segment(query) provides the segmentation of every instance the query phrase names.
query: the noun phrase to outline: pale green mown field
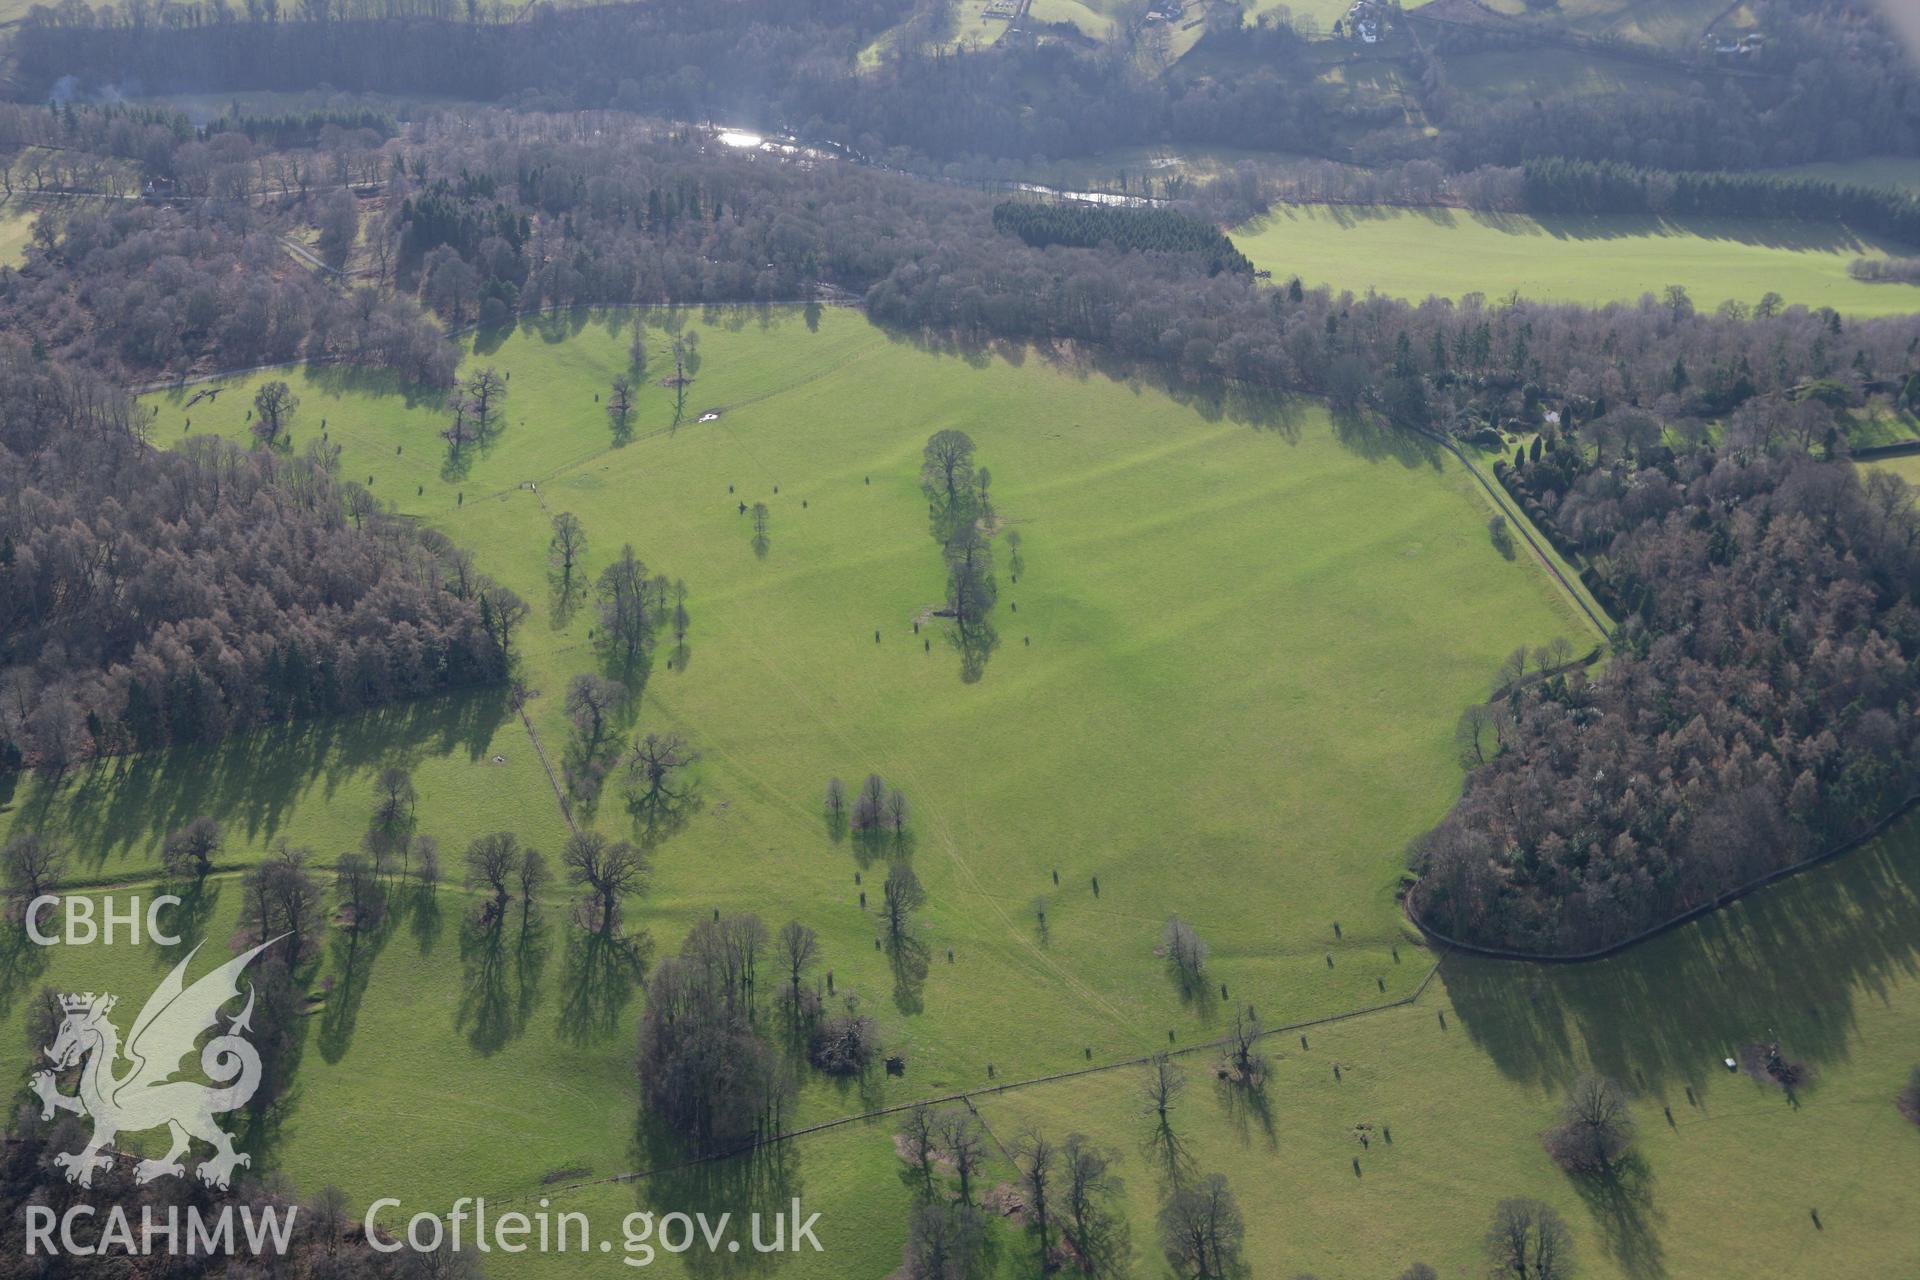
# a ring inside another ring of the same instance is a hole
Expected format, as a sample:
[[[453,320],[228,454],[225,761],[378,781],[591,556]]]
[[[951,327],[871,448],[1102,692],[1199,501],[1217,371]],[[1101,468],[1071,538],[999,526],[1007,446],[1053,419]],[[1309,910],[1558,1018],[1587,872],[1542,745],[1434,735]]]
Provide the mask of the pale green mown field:
[[[505,431],[458,474],[448,471],[436,406],[344,370],[296,371],[296,448],[321,431],[344,448],[344,472],[450,534],[536,606],[518,641],[530,716],[557,767],[568,736],[559,696],[569,675],[594,668],[589,609],[564,618],[550,608],[544,552],[553,512],[582,517],[595,572],[629,540],[652,567],[687,581],[693,627],[683,662],[661,650],[632,727],[683,732],[701,749],[702,812],[657,851],[653,890],[628,913],[664,949],[716,908],[819,928],[839,992],[856,991],[908,1065],[905,1078],[805,1086],[789,1122],[803,1124],[1001,1081],[1206,1042],[1224,1026],[1221,1001],[1182,1005],[1153,953],[1166,913],[1179,911],[1213,944],[1212,976],[1277,1024],[1409,995],[1429,968],[1393,900],[1404,842],[1443,812],[1459,782],[1449,729],[1508,648],[1588,635],[1525,556],[1507,562],[1487,542],[1484,501],[1456,465],[1301,407],[1282,413],[1177,402],[1160,391],[1015,358],[931,355],[831,309],[700,317],[702,363],[679,428],[660,378],[668,338],[655,316],[637,439],[614,450],[596,397],[624,365],[632,318],[571,317],[485,341],[474,359],[511,374]],[[1671,951],[1590,972],[1450,971],[1414,1007],[1313,1033],[1311,1055],[1353,1036],[1345,1084],[1408,1100],[1395,1143],[1422,1172],[1388,1201],[1348,1168],[1336,1098],[1289,1036],[1270,1105],[1303,1145],[1242,1145],[1197,1077],[1194,1145],[1237,1181],[1263,1274],[1377,1272],[1416,1242],[1436,1258],[1467,1258],[1486,1205],[1455,1213],[1447,1182],[1484,1157],[1486,1194],[1542,1193],[1580,1210],[1531,1145],[1581,1044],[1607,1044],[1665,1088],[1729,1016],[1775,1018],[1819,1073],[1792,1124],[1818,1119],[1877,1048],[1890,1083],[1859,1075],[1859,1158],[1810,1158],[1807,1177],[1745,1177],[1755,1189],[1855,1173],[1864,1184],[1823,1214],[1867,1214],[1893,1138],[1893,1059],[1912,1045],[1910,862],[1846,864],[1769,898],[1822,942],[1776,965],[1743,979]],[[294,1094],[252,1146],[297,1184],[442,1210],[460,1195],[539,1197],[592,1212],[602,1232],[634,1208],[774,1209],[796,1195],[822,1214],[829,1254],[788,1266],[793,1275],[883,1275],[898,1264],[906,1198],[885,1119],[798,1138],[772,1157],[563,1192],[560,1187],[671,1161],[637,1126],[632,1034],[644,996],[630,973],[581,948],[560,890],[494,950],[469,929],[466,896],[447,886],[353,947],[336,933],[310,979],[327,997],[310,1020]],[[358,841],[379,767],[408,762],[448,867],[476,834],[507,827],[556,855],[566,826],[525,727],[500,696],[483,692],[100,765],[64,779],[0,782],[1,824],[62,832],[94,884],[140,884],[165,830],[202,811],[229,821],[235,865],[284,837],[329,860]],[[1011,582],[1001,538],[1000,646],[975,684],[919,613],[942,597],[942,571],[915,476],[924,439],[950,425],[975,437],[1005,526],[1022,531],[1025,570]],[[892,972],[858,899],[885,871],[827,835],[817,805],[824,778],[880,771],[914,800],[912,860],[929,891],[926,974]],[[23,996],[41,984],[148,991],[172,956],[99,949],[11,956],[1,970],[9,1054],[23,1054]],[[1060,1130],[1128,1123],[1120,1071],[985,1104],[997,1132],[1032,1112]],[[1721,1238],[1680,1211],[1681,1182],[1709,1187],[1726,1169],[1672,1165],[1644,1103],[1661,1245],[1673,1266]],[[192,430],[242,435],[256,375],[191,408]],[[239,893],[229,875],[195,917],[216,951],[236,932]],[[153,397],[157,443],[182,439],[193,389]],[[1151,1264],[1151,1177],[1129,1154],[1141,1259]],[[1748,1127],[1766,1170],[1793,1149],[1756,1104]],[[567,1258],[489,1260],[495,1276],[578,1274]],[[770,550],[756,557],[739,502],[773,510]],[[1794,1004],[1807,984],[1834,1038],[1819,1043]],[[611,790],[590,821],[618,836],[632,824]],[[1904,934],[1874,922],[1904,900]],[[1597,1227],[1572,1213],[1592,1256]]]
[[[1526,298],[1587,304],[1630,302],[1678,283],[1703,310],[1731,299],[1751,304],[1772,290],[1788,302],[1864,316],[1920,311],[1920,287],[1855,282],[1846,272],[1854,257],[1913,252],[1838,228],[1727,219],[1695,219],[1674,223],[1634,216],[1531,217],[1439,208],[1285,206],[1233,233],[1237,246],[1278,281],[1298,275],[1306,284],[1419,299],[1432,295],[1454,298],[1476,291],[1496,300],[1515,292]]]

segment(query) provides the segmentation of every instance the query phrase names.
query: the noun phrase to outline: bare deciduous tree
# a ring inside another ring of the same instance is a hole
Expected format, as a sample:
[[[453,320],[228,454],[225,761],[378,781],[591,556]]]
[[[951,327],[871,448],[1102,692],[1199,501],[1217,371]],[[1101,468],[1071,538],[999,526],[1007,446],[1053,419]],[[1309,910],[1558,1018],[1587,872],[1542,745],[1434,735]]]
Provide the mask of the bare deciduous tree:
[[[649,733],[632,744],[628,756],[628,805],[652,834],[669,826],[692,793],[692,784],[685,780],[685,774],[698,760],[698,754],[677,734],[660,735]]]
[[[527,922],[533,900],[551,877],[544,855],[529,846],[523,851],[518,870],[518,885],[522,908],[523,923]]]
[[[204,879],[213,869],[213,859],[221,851],[225,832],[218,821],[203,815],[192,820],[185,826],[168,834],[162,846],[162,865],[169,875],[191,877],[196,880]]]
[[[255,395],[253,403],[254,419],[250,429],[261,444],[270,447],[276,444],[291,425],[300,401],[285,381],[273,380],[262,385]]]
[[[0,853],[9,894],[17,906],[22,908],[50,890],[63,875],[67,860],[64,849],[51,837],[25,830],[9,838]]]
[[[384,849],[395,847],[409,838],[415,819],[417,793],[409,771],[396,766],[391,766],[382,770],[376,779],[374,812],[370,829],[375,844]]]
[[[852,814],[852,825],[855,831],[870,832],[877,830],[884,821],[887,789],[883,780],[878,774],[869,774],[863,783],[855,799]]]
[[[796,920],[783,925],[778,936],[778,946],[789,977],[785,996],[790,1009],[798,1010],[802,982],[806,973],[817,960],[819,952],[818,934],[811,928]]]
[[[958,1183],[958,1194],[961,1203],[971,1205],[973,1182],[985,1162],[987,1153],[985,1137],[972,1111],[963,1104],[942,1109],[936,1116],[940,1137],[940,1146],[953,1170]]]
[[[1267,1061],[1261,1046],[1263,1031],[1259,1017],[1251,1009],[1238,1009],[1235,1013],[1228,1030],[1225,1047],[1228,1068],[1234,1080],[1245,1087],[1257,1090],[1263,1086],[1267,1071]]]
[[[1051,1269],[1053,1200],[1058,1149],[1052,1138],[1037,1130],[1029,1130],[1017,1140],[1012,1155],[1024,1201],[1028,1228],[1036,1237],[1040,1272],[1044,1273]]]
[[[637,676],[644,681],[645,660],[653,647],[656,621],[649,590],[646,565],[635,556],[631,543],[623,546],[619,557],[602,572],[596,583],[599,614],[596,642],[625,679],[633,684]]]
[[[504,919],[511,894],[511,886],[523,862],[523,853],[517,837],[513,833],[502,831],[476,838],[469,846],[464,856],[468,886],[487,890],[492,896],[482,915],[483,923],[496,925]]]
[[[1122,1273],[1128,1252],[1125,1218],[1113,1205],[1124,1187],[1115,1170],[1120,1160],[1118,1153],[1100,1146],[1084,1134],[1070,1133],[1061,1145],[1058,1214],[1062,1230],[1083,1276],[1104,1277]]]
[[[1554,1209],[1537,1200],[1518,1198],[1500,1201],[1485,1237],[1485,1249],[1492,1274],[1499,1277],[1514,1277],[1518,1280],[1565,1280],[1573,1274],[1572,1236]]]
[[[1175,915],[1169,917],[1163,929],[1162,949],[1168,964],[1183,990],[1190,993],[1200,991],[1205,986],[1204,971],[1209,952],[1208,946],[1191,926]]]
[[[921,483],[929,496],[950,506],[958,502],[963,491],[972,488],[974,443],[964,432],[954,429],[944,429],[930,437],[924,449]]]
[[[1545,1136],[1548,1150],[1562,1167],[1572,1171],[1607,1173],[1632,1144],[1633,1122],[1624,1093],[1616,1083],[1596,1073],[1584,1073],[1576,1079],[1564,1103],[1560,1123]]]
[[[383,909],[381,886],[373,864],[364,856],[358,853],[341,854],[335,864],[335,885],[347,914],[346,927],[355,931],[373,928],[377,925]]]
[[[1245,1221],[1224,1175],[1214,1173],[1173,1186],[1157,1218],[1162,1251],[1177,1275],[1203,1280],[1223,1280],[1240,1272]]]
[[[1463,765],[1470,768],[1483,764],[1498,747],[1497,731],[1492,710],[1487,704],[1475,702],[1469,704],[1462,713],[1455,729],[1455,738]]]
[[[904,862],[895,862],[889,869],[883,891],[883,928],[888,951],[897,953],[912,934],[912,914],[925,902],[925,892],[910,866]]]
[[[1163,1119],[1173,1111],[1186,1086],[1185,1072],[1166,1052],[1154,1054],[1148,1066],[1148,1074],[1141,1090],[1149,1112]]]
[[[565,847],[563,862],[570,880],[587,888],[598,909],[598,934],[610,938],[618,919],[619,904],[623,897],[644,887],[649,869],[647,857],[640,849],[625,841],[612,842],[596,832],[584,831],[571,836]]]
[[[630,378],[623,374],[613,380],[606,408],[614,444],[623,445],[632,439],[632,417],[634,405],[633,384]]]
[[[940,1142],[939,1126],[934,1111],[925,1101],[915,1103],[908,1113],[902,1136],[905,1157],[913,1166],[919,1178],[919,1194],[922,1199],[931,1200],[935,1193],[934,1170]]]
[[[906,1280],[972,1280],[981,1274],[988,1252],[986,1219],[982,1210],[969,1204],[918,1199],[909,1211],[905,1266]]]
[[[554,517],[549,547],[549,564],[552,571],[555,591],[563,603],[571,601],[576,591],[580,589],[580,566],[587,553],[588,542],[583,523],[571,511],[563,511]]]

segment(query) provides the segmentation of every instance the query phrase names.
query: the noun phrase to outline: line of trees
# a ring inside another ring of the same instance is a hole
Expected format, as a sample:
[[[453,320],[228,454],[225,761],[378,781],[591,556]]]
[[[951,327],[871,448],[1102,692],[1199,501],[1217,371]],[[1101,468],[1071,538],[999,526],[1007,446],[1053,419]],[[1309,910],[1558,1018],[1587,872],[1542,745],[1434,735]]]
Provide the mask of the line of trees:
[[[1568,213],[1640,213],[1667,216],[1724,216],[1840,222],[1854,229],[1920,245],[1920,199],[1903,190],[1808,178],[1787,178],[1765,173],[1663,171],[1614,162],[1587,162],[1555,157],[1527,161],[1521,168],[1521,200],[1529,211]]]
[[[944,429],[930,437],[923,451],[921,486],[927,497],[932,535],[941,546],[948,582],[943,613],[953,624],[952,638],[962,657],[962,679],[977,680],[999,639],[991,618],[998,590],[994,574],[992,542],[996,520],[990,497],[991,472],[976,463],[974,441],[958,429]]]
[[[1254,266],[1216,226],[1181,211],[1163,208],[1138,208],[1022,200],[1001,202],[994,207],[992,216],[995,229],[1015,235],[1033,248],[1056,244],[1087,248],[1108,246],[1126,252],[1190,253],[1202,257],[1210,275],[1223,271],[1251,274]]]

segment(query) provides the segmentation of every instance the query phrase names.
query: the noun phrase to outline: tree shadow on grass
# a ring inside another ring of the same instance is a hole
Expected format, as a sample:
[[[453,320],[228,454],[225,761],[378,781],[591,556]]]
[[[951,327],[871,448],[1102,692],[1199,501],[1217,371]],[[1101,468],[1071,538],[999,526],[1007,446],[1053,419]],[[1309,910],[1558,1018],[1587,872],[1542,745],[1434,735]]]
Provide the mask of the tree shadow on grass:
[[[330,1064],[339,1062],[351,1045],[358,1014],[369,984],[374,963],[393,932],[393,916],[383,915],[379,924],[367,929],[336,927],[331,930],[329,940],[332,984],[320,1017],[317,1043],[322,1059]]]
[[[444,928],[444,915],[439,901],[437,886],[418,886],[412,892],[405,907],[409,928],[415,940],[420,955],[424,957],[431,954]]]
[[[684,784],[679,791],[665,791],[650,793],[643,789],[633,789],[628,792],[625,802],[633,821],[636,842],[644,849],[652,850],[684,830],[691,818],[701,810],[703,803],[698,781],[694,780]]]
[[[549,628],[556,631],[566,629],[578,614],[585,600],[586,592],[584,584],[576,582],[569,586],[563,586],[554,574],[549,574],[549,599],[548,622]]]
[[[405,379],[393,371],[345,363],[304,366],[309,383],[328,394],[343,397],[400,397],[409,408],[442,403],[446,393],[444,388]]]
[[[678,1256],[690,1276],[729,1277],[771,1273],[789,1253],[754,1250],[750,1234],[753,1215],[760,1215],[762,1244],[771,1244],[774,1214],[785,1214],[786,1244],[792,1245],[794,1202],[805,1203],[797,1142],[774,1142],[737,1154],[695,1160],[680,1140],[643,1109],[631,1149],[635,1168],[654,1171],[634,1182],[636,1207],[658,1217],[672,1212],[705,1212],[710,1223],[726,1212],[743,1245],[737,1253],[696,1247]],[[821,1236],[822,1246],[831,1249],[831,1239]],[[824,1217],[814,1230],[831,1225]],[[801,1252],[812,1252],[802,1243]]]
[[[254,1042],[265,1060],[265,1081],[245,1107],[222,1118],[222,1126],[234,1135],[235,1146],[254,1157],[248,1173],[255,1177],[276,1166],[276,1154],[299,1112],[302,1090],[300,1068],[314,1018],[294,1012],[283,1020],[263,1013],[262,1021],[281,1026],[285,1033],[284,1041],[262,1043],[257,1035]],[[298,965],[288,979],[290,985],[283,998],[303,1002],[317,975],[318,961],[308,960]],[[256,1022],[256,1032],[264,1029]]]
[[[890,949],[889,960],[894,981],[893,996],[896,1006],[901,1013],[911,1015],[924,1011],[924,986],[929,972],[930,954],[928,946],[916,937],[905,937]]]
[[[1164,1187],[1171,1189],[1181,1185],[1196,1172],[1197,1166],[1188,1143],[1175,1130],[1171,1117],[1149,1111],[1147,1128],[1139,1144],[1146,1162]]]
[[[1587,1066],[1679,1110],[1683,1106],[1706,1105],[1711,1082],[1727,1075],[1722,1061],[1750,1043],[1777,1040],[1786,1055],[1815,1069],[1846,1060],[1862,1011],[1895,984],[1920,975],[1920,825],[1908,820],[1884,838],[1609,960],[1580,965],[1542,965],[1445,956],[1439,974],[1467,1033],[1507,1076],[1561,1091]]]
[[[1667,1274],[1663,1250],[1657,1232],[1665,1217],[1654,1205],[1652,1176],[1645,1160],[1637,1153],[1628,1153],[1607,1174],[1575,1177],[1574,1185],[1597,1225],[1603,1248],[1627,1276],[1654,1280]]]
[[[1221,1076],[1216,1069],[1213,1080],[1215,1096],[1229,1127],[1243,1147],[1251,1146],[1257,1138],[1268,1152],[1276,1151],[1278,1145],[1270,1101],[1263,1085],[1249,1086]]]
[[[22,922],[11,920],[0,922],[0,1017],[10,1017],[21,993],[32,987],[48,967],[50,948],[33,943]]]
[[[97,761],[58,780],[37,777],[24,788],[17,822],[61,835],[83,870],[95,874],[114,859],[157,847],[166,833],[205,813],[228,825],[230,846],[262,847],[278,834],[303,793],[313,788],[324,799],[394,759],[465,753],[469,760],[480,760],[509,713],[504,686],[421,699],[352,715],[324,717],[264,727],[213,744],[184,746]]]
[[[971,627],[949,629],[948,642],[961,657],[961,678],[964,683],[976,683],[983,678],[988,661],[1001,642],[997,631],[990,623],[984,621]]]
[[[1192,1010],[1203,1025],[1212,1025],[1220,1003],[1218,986],[1202,971],[1182,966],[1170,956],[1165,959],[1165,969],[1169,979],[1174,985],[1183,1006]]]
[[[575,928],[567,941],[561,977],[562,986],[556,1029],[563,1040],[572,1045],[585,1045],[615,1039],[625,1028],[625,1014],[637,989],[642,985],[651,948],[648,938],[612,937]]]
[[[464,965],[461,1005],[456,1015],[456,1026],[467,1033],[469,1044],[481,1055],[491,1055],[525,1032],[535,1007],[549,943],[549,926],[542,916],[530,913],[519,924],[505,923],[495,927],[481,925],[475,917],[462,924],[461,952]]]
[[[222,890],[222,882],[214,877],[182,884],[164,884],[157,892],[172,894],[180,899],[180,903],[163,914],[160,921],[162,930],[180,938],[178,947],[149,947],[155,967],[170,969],[184,953],[205,941],[209,924],[218,906]]]
[[[1369,462],[1394,461],[1409,469],[1423,468],[1438,471],[1443,467],[1446,455],[1444,450],[1432,440],[1415,432],[1393,426],[1374,412],[1361,410],[1330,410],[1335,440],[1346,449]]]
[[[1297,440],[1302,408],[1310,399],[1223,378],[1170,376],[1161,364],[1131,360],[1106,350],[1071,344],[1022,346],[918,329],[909,332],[882,328],[889,340],[925,353],[958,359],[970,367],[984,369],[998,360],[1018,366],[1031,354],[1061,373],[1084,381],[1097,376],[1139,391],[1148,388],[1155,389],[1210,422],[1232,422],[1279,434],[1290,442]]]

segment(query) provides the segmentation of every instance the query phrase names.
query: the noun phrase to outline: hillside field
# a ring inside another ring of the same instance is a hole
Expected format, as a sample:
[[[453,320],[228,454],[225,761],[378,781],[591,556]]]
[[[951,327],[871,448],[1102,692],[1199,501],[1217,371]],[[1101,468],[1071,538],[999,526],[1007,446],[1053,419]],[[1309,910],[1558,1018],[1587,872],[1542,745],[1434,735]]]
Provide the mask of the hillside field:
[[[561,887],[501,946],[470,929],[457,855],[475,836],[505,827],[556,856],[567,826],[528,724],[556,770],[566,748],[565,681],[595,667],[592,608],[555,609],[545,559],[551,516],[572,510],[586,525],[592,574],[629,541],[652,568],[686,581],[692,626],[685,653],[663,642],[628,732],[680,731],[701,751],[699,811],[656,851],[652,888],[627,914],[661,953],[715,909],[812,924],[841,994],[857,992],[905,1077],[804,1085],[789,1127],[1183,1048],[1193,1080],[1182,1121],[1195,1160],[1233,1178],[1259,1275],[1391,1273],[1377,1258],[1466,1266],[1494,1199],[1533,1193],[1562,1206],[1594,1275],[1688,1274],[1696,1259],[1829,1258],[1862,1274],[1919,1266],[1892,1235],[1847,1227],[1913,1210],[1912,1147],[1890,1106],[1920,1024],[1911,832],[1604,967],[1529,969],[1447,960],[1438,973],[1395,903],[1405,842],[1441,815],[1460,784],[1451,726],[1511,647],[1592,636],[1536,565],[1492,548],[1484,496],[1448,456],[1329,417],[1321,407],[1198,402],[1014,352],[937,355],[881,331],[846,309],[644,314],[649,358],[633,442],[613,448],[600,399],[626,362],[637,313],[563,316],[479,339],[465,364],[510,374],[504,431],[459,469],[448,466],[439,399],[344,369],[295,369],[151,396],[156,444],[211,430],[241,440],[257,385],[284,376],[299,394],[294,447],[324,432],[351,478],[450,535],[535,607],[517,642],[526,722],[502,693],[481,692],[90,766],[63,779],[0,779],[0,832],[31,826],[64,834],[95,885],[150,884],[163,832],[204,811],[228,821],[235,869],[283,837],[328,861],[359,841],[380,767],[408,763],[450,882],[402,901],[385,929],[356,943],[336,930],[308,983],[318,994],[293,1095],[253,1145],[297,1185],[442,1209],[460,1195],[553,1199],[609,1230],[632,1208],[775,1209],[797,1194],[822,1215],[826,1255],[802,1255],[783,1276],[881,1276],[898,1267],[908,1195],[886,1117],[837,1125],[742,1159],[620,1183],[605,1178],[674,1163],[637,1117],[632,1034],[644,997],[635,973],[581,943]],[[999,511],[1000,645],[972,683],[926,611],[942,602],[943,572],[916,477],[926,436],[948,426],[973,436]],[[872,769],[914,803],[909,855],[927,888],[925,972],[888,966],[861,900],[886,870],[826,831],[818,796],[829,775],[855,783]],[[1583,1203],[1537,1147],[1561,1085],[1592,1059],[1635,1087],[1646,1177],[1621,1203]],[[1114,1069],[974,1100],[1002,1143],[1027,1123],[1086,1131],[1122,1149],[1141,1273],[1154,1274],[1154,1182],[1136,1136],[1138,1068]],[[144,991],[175,956],[93,947],[0,957],[6,1062],[24,1065],[24,997],[41,986]],[[1270,1040],[1277,1064],[1266,1122],[1215,1094],[1207,1047],[1242,1001],[1274,1027],[1418,996],[1411,1004]],[[1816,1071],[1799,1107],[1717,1067],[1724,1043],[1774,1028]],[[1168,912],[1191,921],[1213,948],[1208,976],[1230,995],[1182,1001],[1155,951]],[[239,889],[230,871],[189,914],[211,957],[238,929]],[[698,328],[701,364],[675,426],[667,325]],[[569,1257],[489,1258],[492,1277],[579,1275]],[[1754,1214],[1727,1214],[1727,1182],[1700,1169],[1792,1170],[1745,1181]],[[583,820],[616,837],[634,830],[615,785]],[[1025,1244],[1000,1231],[999,1274],[1024,1275]],[[741,503],[769,505],[769,544],[758,554]],[[1023,535],[1017,582],[1005,548],[1009,530]],[[1359,1149],[1357,1124],[1394,1129]],[[1473,1204],[1447,1190],[1472,1169]]]
[[[1729,6],[1722,0],[1565,0],[1549,6],[1530,5],[1524,0],[1489,0],[1487,7],[1549,30],[1565,30],[1583,35],[1617,39],[1632,44],[1643,44],[1676,53],[1692,53],[1706,30],[1711,28],[1723,37],[1754,26],[1754,19],[1746,5]]]
[[[1859,282],[1848,277],[1847,266],[1855,257],[1913,252],[1835,228],[1735,219],[1692,219],[1677,223],[1626,215],[1538,218],[1433,207],[1283,206],[1232,233],[1238,247],[1279,281],[1298,275],[1306,284],[1416,299],[1434,295],[1456,299],[1469,292],[1585,304],[1629,302],[1677,283],[1687,288],[1697,307],[1709,309],[1730,298],[1751,304],[1771,289],[1791,304],[1831,307],[1845,315],[1900,315],[1920,308],[1920,288]]]

